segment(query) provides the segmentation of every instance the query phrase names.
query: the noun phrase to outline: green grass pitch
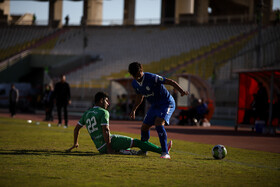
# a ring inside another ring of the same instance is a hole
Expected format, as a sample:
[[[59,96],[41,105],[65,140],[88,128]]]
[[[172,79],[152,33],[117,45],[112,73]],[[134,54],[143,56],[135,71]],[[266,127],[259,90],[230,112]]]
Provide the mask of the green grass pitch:
[[[47,123],[41,122],[38,126],[34,122],[30,124],[25,120],[15,119],[0,117],[0,186],[173,186],[266,186],[278,186],[280,181],[280,154],[256,151],[227,147],[228,154],[224,160],[216,160],[212,158],[211,149],[215,145],[194,143],[177,140],[173,140],[173,147],[171,151],[171,160],[160,159],[158,154],[149,152],[148,156],[122,155],[100,155],[95,148],[85,128],[81,129],[79,141],[80,147],[71,153],[66,153],[65,150],[73,144],[73,126],[66,129],[54,126],[48,128]],[[140,134],[130,134],[119,132],[113,132],[111,133],[127,135],[136,138],[140,138]],[[151,142],[159,145],[158,137],[151,137]]]

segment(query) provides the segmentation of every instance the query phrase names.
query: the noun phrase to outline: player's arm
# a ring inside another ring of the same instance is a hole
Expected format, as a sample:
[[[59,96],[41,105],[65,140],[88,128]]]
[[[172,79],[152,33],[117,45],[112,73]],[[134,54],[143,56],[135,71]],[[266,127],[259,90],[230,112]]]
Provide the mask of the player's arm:
[[[83,127],[81,125],[77,124],[74,130],[74,145],[70,148],[65,151],[70,152],[71,152],[72,149],[77,148],[79,147],[78,140],[80,129]]]
[[[102,125],[103,136],[105,141],[107,145],[107,154],[113,154],[114,152],[111,146],[111,142],[110,133],[109,125]]]
[[[180,92],[181,96],[188,95],[189,95],[189,92],[188,91],[184,91],[180,85],[175,81],[171,79],[166,78],[165,81],[165,83],[163,84],[169,85],[174,87],[172,88],[174,88]]]
[[[135,113],[138,107],[139,107],[143,100],[144,96],[139,94],[136,95],[138,96],[136,96],[134,105],[130,114],[130,118],[133,119],[135,119]]]

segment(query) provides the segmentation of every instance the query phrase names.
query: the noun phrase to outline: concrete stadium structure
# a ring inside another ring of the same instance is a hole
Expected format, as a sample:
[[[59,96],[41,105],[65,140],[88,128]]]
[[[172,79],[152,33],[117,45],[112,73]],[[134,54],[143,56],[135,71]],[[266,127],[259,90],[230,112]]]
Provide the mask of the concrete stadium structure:
[[[272,0],[211,0],[179,0],[173,1],[165,0],[161,0],[161,24],[169,24],[186,22],[187,21],[202,24],[210,22],[216,22],[218,19],[225,22],[231,20],[253,21],[261,7],[263,11],[263,21],[266,23],[272,19]],[[102,23],[103,0],[83,0],[83,20],[81,20],[82,24],[89,25],[101,25]],[[62,27],[62,19],[63,0],[40,0],[41,1],[49,1],[49,12],[48,25],[55,27]],[[135,0],[124,0],[124,6],[123,25],[135,25],[135,9],[136,4]],[[10,0],[0,0],[1,22],[8,22],[12,21],[10,13]],[[209,7],[211,10],[211,14],[209,14]]]

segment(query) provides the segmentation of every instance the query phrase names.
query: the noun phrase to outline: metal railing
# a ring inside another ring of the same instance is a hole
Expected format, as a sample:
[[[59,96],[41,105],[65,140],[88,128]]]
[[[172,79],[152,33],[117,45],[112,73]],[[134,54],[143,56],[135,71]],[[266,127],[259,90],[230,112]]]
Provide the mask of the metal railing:
[[[122,25],[158,25],[166,23],[171,24],[194,24],[199,22],[203,23],[212,24],[225,23],[229,24],[234,22],[235,23],[239,22],[240,23],[253,22],[254,18],[250,17],[248,16],[250,15],[234,15],[216,16],[212,16],[202,17],[198,18],[192,15],[191,15],[187,17],[173,18],[159,18],[137,19],[105,19],[87,20],[87,25],[109,26]],[[48,26],[50,21],[46,20],[36,20],[33,24],[30,20],[25,23],[23,22],[25,21],[20,21],[21,25],[28,26],[28,25],[33,26]],[[1,23],[12,26],[13,25],[19,25],[16,21],[12,21],[0,20]],[[78,21],[75,22],[71,21],[73,22],[69,22],[68,26],[80,26],[82,22]],[[57,25],[65,26],[65,22],[60,22],[63,20],[57,20],[55,21],[59,23]]]

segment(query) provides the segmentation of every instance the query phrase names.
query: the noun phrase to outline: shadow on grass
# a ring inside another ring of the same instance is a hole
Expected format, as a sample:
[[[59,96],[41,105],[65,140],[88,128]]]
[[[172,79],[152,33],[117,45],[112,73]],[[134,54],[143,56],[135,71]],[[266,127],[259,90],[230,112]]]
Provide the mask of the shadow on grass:
[[[30,150],[26,149],[18,150],[6,150],[0,149],[0,156],[3,155],[29,155],[48,156],[56,155],[65,156],[93,156],[112,155],[118,155],[122,157],[126,157],[130,158],[130,156],[135,156],[135,158],[140,158],[138,159],[145,158],[146,158],[146,156],[138,155],[129,155],[120,153],[110,154],[103,154],[96,152],[84,152],[80,151],[66,152],[66,149],[65,151],[49,150]]]
[[[25,149],[19,150],[4,150],[0,149],[0,155],[39,155],[43,156],[58,155],[67,156],[65,155],[72,156],[96,156],[101,155],[100,153],[88,152],[75,151],[71,152],[70,153],[65,151],[49,150],[29,150]]]
[[[210,160],[215,161],[219,159],[209,158],[193,158],[196,160]]]

